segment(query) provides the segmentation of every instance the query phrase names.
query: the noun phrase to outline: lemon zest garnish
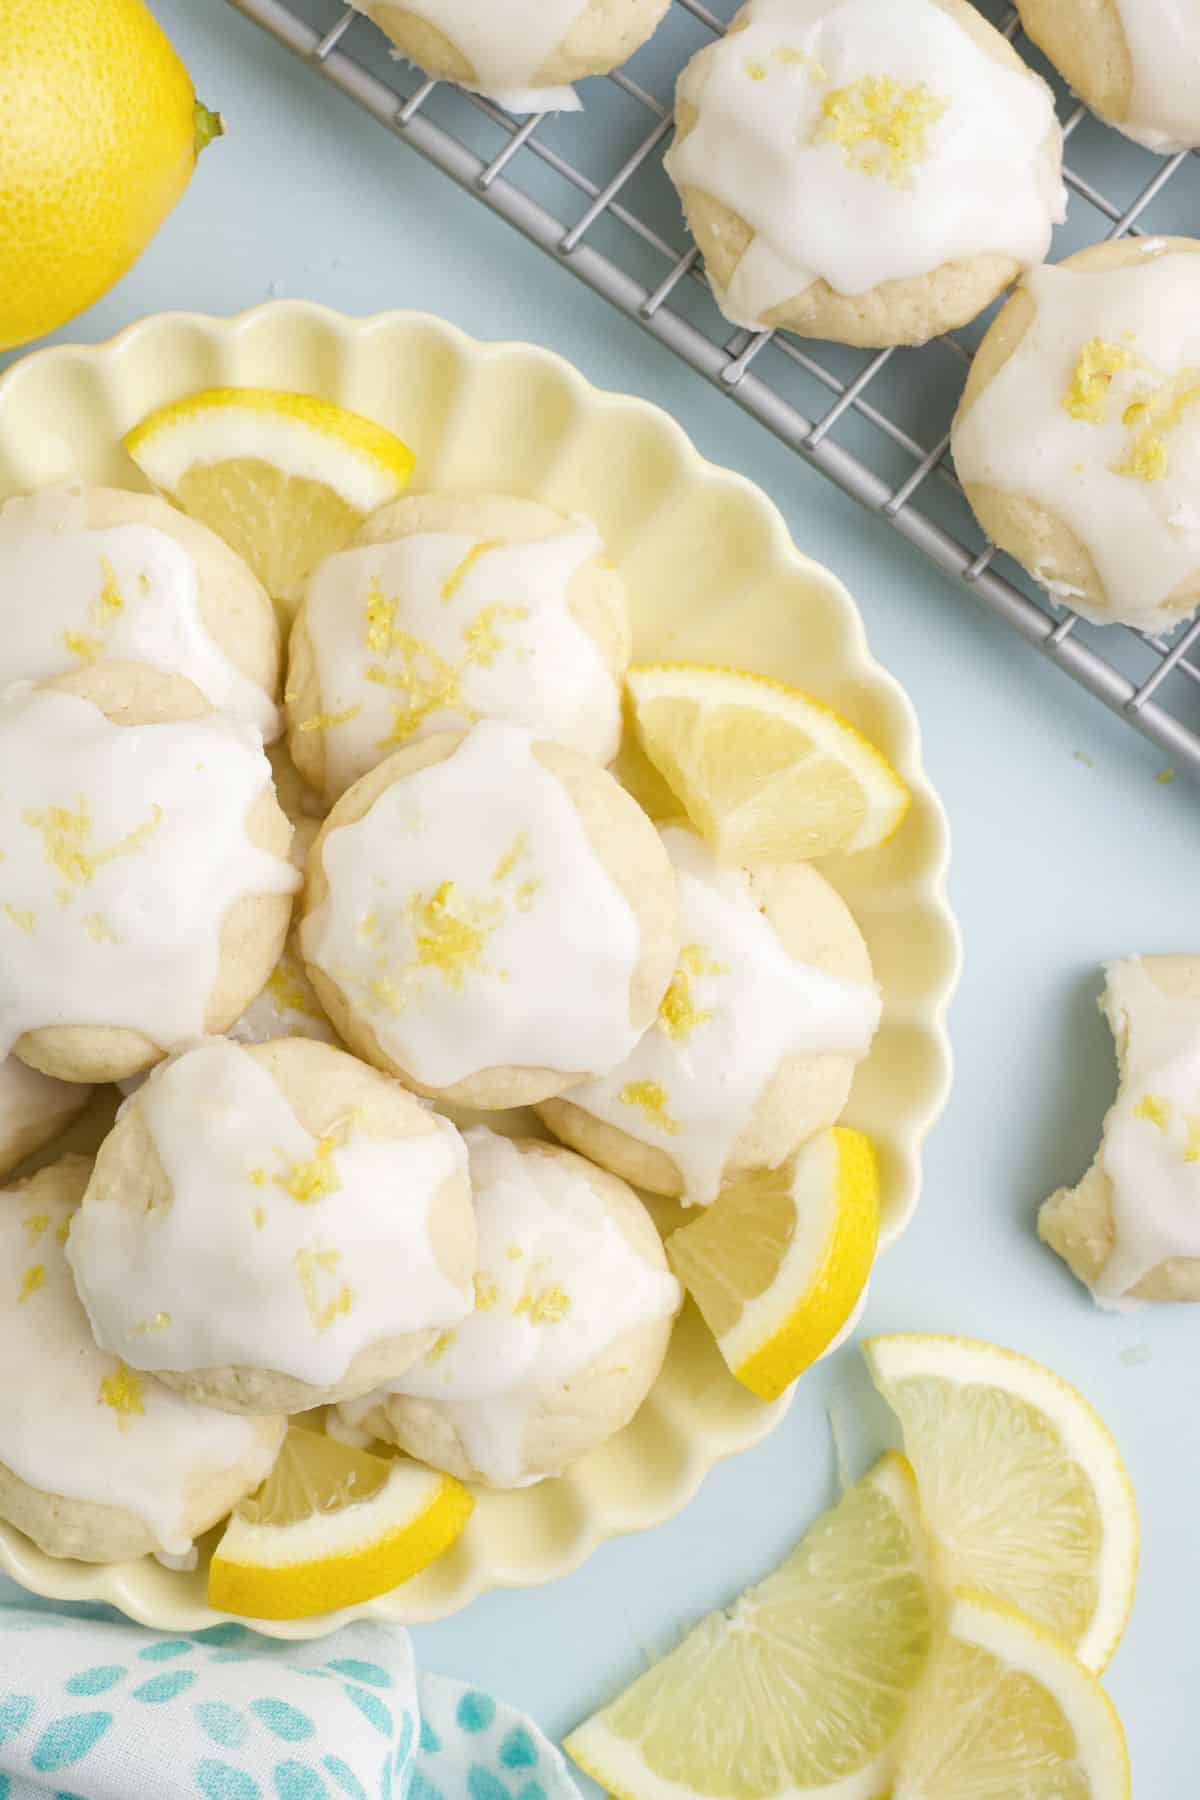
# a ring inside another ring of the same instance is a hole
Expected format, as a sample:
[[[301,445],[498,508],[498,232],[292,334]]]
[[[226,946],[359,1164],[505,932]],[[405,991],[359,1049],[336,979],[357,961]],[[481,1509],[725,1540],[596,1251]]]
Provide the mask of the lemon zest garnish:
[[[77,885],[90,883],[100,867],[120,857],[136,853],[159,826],[163,809],[155,803],[151,808],[151,817],[107,849],[93,850],[87,848],[93,825],[86,798],[81,797],[76,811],[52,805],[43,812],[26,811],[23,815],[25,822],[41,834],[47,859],[68,882]]]
[[[456,1330],[447,1330],[440,1333],[426,1354],[425,1360],[427,1364],[433,1364],[439,1361],[447,1352],[455,1342],[457,1334]]]
[[[384,596],[379,578],[372,578],[369,584],[365,608],[367,649],[376,654],[387,654],[391,649],[394,624],[399,602]]]
[[[303,733],[329,730],[352,721],[361,714],[361,704],[353,704],[337,712],[329,711],[319,712],[302,721],[298,728]]]
[[[101,646],[100,640],[77,631],[65,630],[63,634],[63,641],[67,652],[84,662],[93,662],[99,654]]]
[[[772,52],[773,59],[785,65],[799,65],[807,68],[812,78],[819,82],[829,81],[828,72],[820,62],[808,52],[797,48],[787,47],[779,47]]]
[[[639,1109],[645,1116],[648,1122],[667,1135],[678,1135],[682,1129],[680,1123],[669,1115],[667,1108],[668,1095],[660,1084],[650,1081],[630,1081],[623,1086],[618,1095],[619,1103]]]
[[[26,1233],[28,1241],[31,1247],[36,1244],[49,1226],[49,1215],[42,1213],[28,1215],[22,1222],[23,1228]]]
[[[1173,782],[1177,777],[1177,772],[1173,767],[1168,767],[1158,772],[1154,778],[1156,783],[1167,785]]]
[[[513,841],[509,848],[497,862],[491,878],[494,883],[501,883],[513,872],[517,864],[526,855],[528,848],[528,841],[526,833],[520,833]]]
[[[140,1374],[128,1368],[123,1362],[119,1362],[116,1371],[102,1380],[99,1386],[99,1402],[117,1413],[122,1430],[130,1416],[140,1416],[144,1414],[144,1381]]]
[[[314,1155],[308,1159],[284,1159],[287,1164],[286,1173],[272,1177],[273,1185],[281,1188],[300,1204],[312,1204],[341,1189],[342,1183],[333,1159],[337,1139],[327,1134],[316,1141]]]
[[[467,647],[466,662],[482,667],[491,667],[505,644],[497,629],[497,622],[506,619],[518,622],[529,617],[529,608],[499,604],[492,604],[482,609],[464,629],[463,634]]]
[[[1136,433],[1125,461],[1113,466],[1113,472],[1150,482],[1164,478],[1170,471],[1170,454],[1166,436],[1181,424],[1185,410],[1200,398],[1200,370],[1189,367],[1133,400],[1122,414],[1122,425]]]
[[[60,1223],[55,1234],[56,1243],[61,1247],[66,1245],[70,1234],[72,1219],[72,1215],[67,1215]]]
[[[247,1178],[250,1184],[257,1187],[262,1187],[266,1185],[267,1181],[267,1177],[265,1169],[261,1167],[256,1167],[250,1170]]]
[[[297,1251],[294,1260],[309,1317],[314,1329],[319,1335],[329,1329],[338,1317],[347,1315],[353,1308],[353,1293],[345,1282],[328,1301],[322,1304],[318,1290],[318,1274],[334,1275],[341,1260],[340,1252],[331,1249],[315,1251],[305,1248]]]
[[[39,1263],[27,1267],[23,1274],[18,1300],[18,1304],[24,1302],[45,1285],[45,1266]]]
[[[252,1215],[256,1229],[261,1230],[265,1227],[266,1219],[266,1213],[263,1207],[260,1205],[255,1207]]]
[[[280,1010],[315,1018],[322,1017],[321,1011],[312,994],[298,962],[289,952],[285,950],[267,982],[267,990]]]
[[[122,941],[101,914],[93,913],[83,917],[80,924],[95,943],[105,942],[118,943]]]
[[[502,547],[498,540],[485,540],[476,544],[464,556],[451,572],[443,584],[440,596],[442,602],[447,602],[454,598],[477,561],[488,552]]]
[[[140,1322],[132,1328],[131,1335],[142,1336],[165,1329],[171,1324],[171,1315],[163,1311],[159,1311],[150,1319]]]
[[[531,908],[542,883],[537,879],[531,879],[524,882],[516,891],[514,898],[517,909],[522,912],[528,912]]]
[[[658,1012],[658,1024],[666,1035],[677,1041],[684,1042],[700,1027],[713,1017],[712,1009],[697,1008],[693,1002],[691,984],[693,977],[725,973],[724,967],[709,960],[701,945],[691,944],[682,949],[676,969]]]
[[[524,1254],[522,1247],[516,1244],[511,1244],[505,1248],[505,1255],[507,1260],[513,1261],[521,1259]]]
[[[373,664],[366,670],[365,679],[373,684],[395,689],[407,696],[406,701],[395,703],[392,729],[388,737],[378,742],[377,749],[405,742],[426,719],[439,710],[462,709],[459,672],[427,644],[405,632],[393,632],[393,648],[401,660],[401,667],[395,671]]]
[[[767,70],[763,62],[753,59],[747,59],[745,66],[746,73],[751,80],[759,81],[766,80]]]
[[[464,897],[456,882],[448,881],[442,883],[429,898],[413,895],[406,906],[406,919],[414,938],[418,966],[437,970],[451,989],[461,991],[466,972],[483,968],[482,958],[488,935],[498,927],[503,910],[498,902],[476,902]]]
[[[1129,349],[1097,337],[1086,342],[1078,356],[1068,385],[1060,398],[1060,404],[1074,419],[1101,425],[1106,420],[1110,387],[1115,374],[1136,365],[1136,359]]]
[[[1171,1101],[1164,1096],[1148,1093],[1133,1107],[1133,1117],[1147,1121],[1165,1133],[1169,1128],[1171,1113]]]
[[[357,935],[366,942],[380,942],[383,936],[383,930],[376,913],[372,910],[362,916],[356,927]]]
[[[1200,1116],[1192,1115],[1186,1119],[1187,1138],[1184,1153],[1184,1162],[1200,1162]]]
[[[123,610],[125,602],[121,594],[114,567],[109,559],[101,558],[101,569],[104,577],[100,596],[91,604],[90,613],[93,623],[103,630],[111,626]]]
[[[497,1302],[500,1293],[496,1284],[490,1277],[477,1273],[474,1277],[475,1310],[482,1312],[490,1310]]]
[[[571,1306],[570,1297],[561,1286],[551,1285],[535,1295],[525,1292],[513,1309],[515,1317],[526,1313],[534,1324],[554,1324],[562,1321]]]
[[[35,915],[31,910],[18,908],[6,902],[3,910],[14,925],[27,934],[32,934],[35,927]]]
[[[905,85],[886,76],[869,76],[826,93],[814,134],[814,142],[835,142],[844,148],[846,165],[870,176],[881,176],[897,187],[912,186],[911,168],[930,156],[928,132],[947,112],[950,102],[932,93],[923,82]]]

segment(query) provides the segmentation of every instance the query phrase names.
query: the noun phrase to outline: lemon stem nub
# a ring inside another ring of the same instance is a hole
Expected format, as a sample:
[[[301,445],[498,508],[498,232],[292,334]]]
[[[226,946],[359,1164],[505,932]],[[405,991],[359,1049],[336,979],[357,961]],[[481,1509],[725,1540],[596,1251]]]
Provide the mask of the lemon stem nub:
[[[197,99],[194,105],[194,147],[197,158],[212,141],[224,135],[226,130],[225,122],[222,115],[209,109]]]

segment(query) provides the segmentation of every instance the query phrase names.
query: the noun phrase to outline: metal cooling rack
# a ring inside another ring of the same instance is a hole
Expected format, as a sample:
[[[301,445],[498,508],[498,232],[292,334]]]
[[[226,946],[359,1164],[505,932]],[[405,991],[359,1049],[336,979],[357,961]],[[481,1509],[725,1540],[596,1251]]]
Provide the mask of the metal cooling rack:
[[[961,493],[948,455],[949,427],[970,357],[990,317],[921,349],[871,353],[730,327],[715,307],[660,160],[669,139],[675,76],[691,54],[726,28],[739,0],[675,0],[659,33],[621,72],[583,84],[584,113],[514,119],[486,100],[431,81],[391,54],[381,33],[343,0],[228,0],[376,119],[684,360],[836,484],[886,521],[1050,660],[1165,751],[1181,770],[1200,778],[1200,622],[1162,638],[1115,626],[1098,629],[1055,605],[983,536]],[[1069,218],[1055,237],[1055,259],[1097,240],[1146,231],[1195,235],[1200,223],[1200,162],[1188,154],[1154,158],[1103,126],[1071,97],[1020,31],[1009,0],[981,0],[981,8],[1054,85],[1069,149]]]

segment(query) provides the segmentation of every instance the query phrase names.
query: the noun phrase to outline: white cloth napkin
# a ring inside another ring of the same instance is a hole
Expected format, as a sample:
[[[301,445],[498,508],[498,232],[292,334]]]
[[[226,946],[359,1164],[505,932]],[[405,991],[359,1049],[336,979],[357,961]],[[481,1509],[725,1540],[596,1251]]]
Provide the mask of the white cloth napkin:
[[[265,1639],[234,1623],[169,1637],[129,1624],[0,1606],[0,1800],[251,1800],[580,1800],[563,1758],[531,1721],[479,1690],[441,1677],[416,1674],[407,1632],[359,1622],[325,1639],[296,1643]]]

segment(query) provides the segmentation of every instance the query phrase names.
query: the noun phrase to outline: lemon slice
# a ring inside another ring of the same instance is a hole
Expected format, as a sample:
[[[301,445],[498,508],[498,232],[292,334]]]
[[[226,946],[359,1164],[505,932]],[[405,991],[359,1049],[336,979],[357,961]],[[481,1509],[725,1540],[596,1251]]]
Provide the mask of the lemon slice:
[[[903,1457],[886,1457],[813,1526],[786,1563],[727,1612],[710,1614],[675,1651],[565,1741],[575,1762],[618,1800],[797,1800],[834,1789],[839,1800],[873,1800],[888,1789],[888,1748],[901,1726],[908,1698],[924,1671],[933,1638],[932,1603],[915,1484]]]
[[[899,828],[909,804],[908,790],[886,760],[854,727],[822,703],[779,683],[747,673],[691,665],[657,665],[631,668],[627,677],[637,733],[645,753],[682,802],[691,821],[724,860],[739,862],[796,862],[838,851],[859,852],[884,843]]]
[[[1012,1610],[961,1591],[949,1603],[943,1630],[898,1742],[892,1800],[1129,1800],[1130,1770],[1123,1730],[1114,1708],[1097,1679],[1060,1642]]]
[[[274,1470],[257,1494],[240,1502],[214,1554],[209,1574],[209,1602],[217,1610],[261,1619],[290,1619],[328,1612],[375,1597],[417,1574],[452,1546],[461,1534],[475,1502],[461,1483],[414,1463],[384,1459],[293,1424],[289,1430]]]
[[[296,603],[303,580],[319,561],[346,545],[367,515],[401,495],[409,482],[414,458],[407,446],[386,429],[333,403],[311,396],[278,390],[234,387],[202,390],[149,414],[124,439],[128,453],[154,486],[225,539],[247,561],[276,601]]]
[[[694,1297],[730,1369],[739,1381],[764,1401],[774,1400],[831,1345],[853,1316],[869,1276],[878,1238],[878,1174],[873,1146],[863,1133],[836,1127],[810,1140],[778,1171],[758,1171],[726,1187],[712,1207],[670,1237],[666,1250],[675,1272]]]
[[[865,1351],[876,1385],[899,1418],[946,1587],[968,1587],[1014,1607],[1068,1644],[1088,1668],[1105,1667],[1122,1634],[1133,1601],[1138,1559],[1138,1522],[1132,1485],[1111,1433],[1087,1401],[1065,1381],[1029,1359],[995,1346],[960,1338],[912,1334],[874,1338]]]

